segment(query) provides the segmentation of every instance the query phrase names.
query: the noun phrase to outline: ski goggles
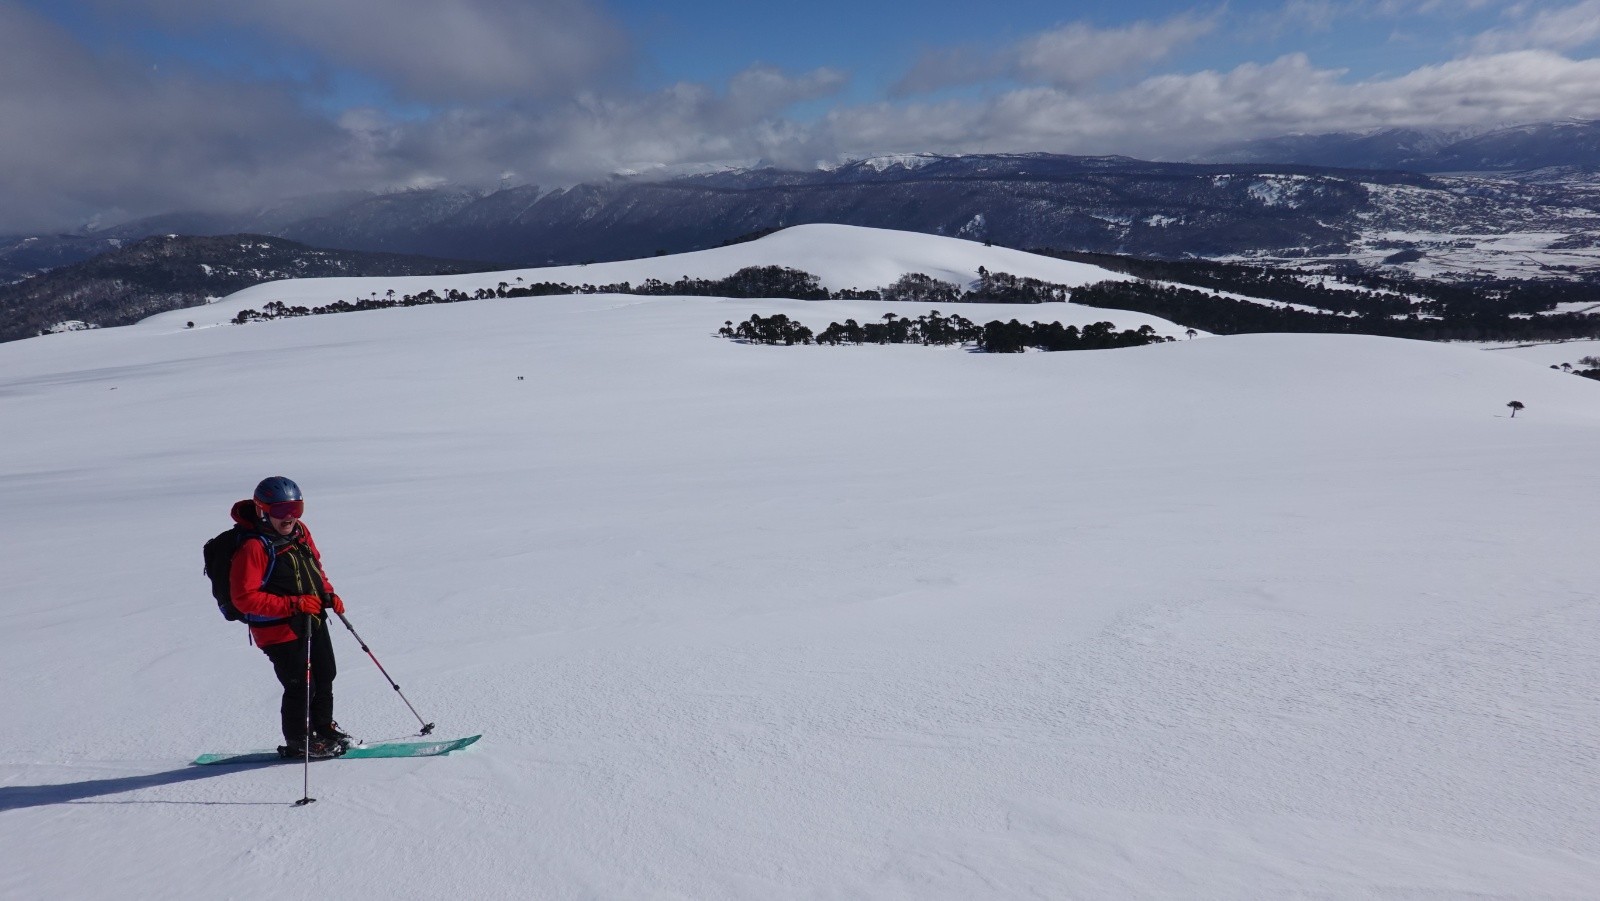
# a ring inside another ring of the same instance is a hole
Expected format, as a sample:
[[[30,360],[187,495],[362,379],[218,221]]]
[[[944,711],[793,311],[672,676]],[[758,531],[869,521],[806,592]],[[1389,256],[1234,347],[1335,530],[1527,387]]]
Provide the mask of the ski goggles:
[[[292,500],[265,504],[257,502],[258,507],[265,515],[274,519],[283,520],[297,519],[304,513],[304,500]]]

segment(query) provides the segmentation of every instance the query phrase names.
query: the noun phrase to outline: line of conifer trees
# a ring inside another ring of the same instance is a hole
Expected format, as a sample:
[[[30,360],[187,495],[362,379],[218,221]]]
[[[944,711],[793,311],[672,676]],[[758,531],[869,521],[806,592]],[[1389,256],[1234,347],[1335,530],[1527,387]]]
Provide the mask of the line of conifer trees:
[[[980,352],[1015,353],[1030,349],[1053,351],[1103,349],[1138,346],[1175,339],[1158,335],[1150,325],[1118,332],[1112,322],[1101,321],[1083,327],[1065,326],[1058,322],[1024,324],[1016,319],[1005,322],[995,320],[981,326],[959,315],[945,317],[935,310],[914,319],[886,312],[882,322],[857,323],[854,319],[831,323],[820,334],[780,313],[765,318],[757,314],[738,324],[728,320],[717,333],[723,337],[752,343],[793,345],[798,344],[919,344],[927,346],[970,345]]]
[[[655,296],[704,296],[753,299],[760,298],[875,300],[950,303],[1036,303],[1065,301],[1072,288],[1035,279],[979,268],[979,278],[971,291],[964,291],[957,285],[920,273],[908,273],[882,289],[849,288],[831,292],[821,286],[818,276],[792,267],[758,266],[744,268],[721,279],[694,279],[686,276],[672,282],[652,278],[636,285],[626,281],[599,285],[544,282],[526,284],[501,282],[494,288],[481,288],[471,292],[450,289],[441,294],[432,289],[397,297],[393,290],[352,301],[340,300],[321,306],[289,305],[279,301],[268,302],[260,309],[241,310],[232,320],[237,324],[283,318],[484,299],[607,293]]]

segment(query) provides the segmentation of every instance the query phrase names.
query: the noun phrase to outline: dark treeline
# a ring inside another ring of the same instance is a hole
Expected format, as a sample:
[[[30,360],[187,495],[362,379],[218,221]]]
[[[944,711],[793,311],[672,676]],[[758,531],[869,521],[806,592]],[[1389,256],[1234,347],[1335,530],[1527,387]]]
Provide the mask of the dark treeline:
[[[1428,281],[1390,277],[1366,271],[1353,264],[1329,266],[1327,274],[1364,289],[1332,288],[1317,282],[1307,283],[1307,272],[1241,264],[1195,260],[1169,261],[1140,259],[1095,253],[1034,249],[1029,252],[1096,265],[1143,279],[1173,282],[1237,293],[1273,301],[1311,306],[1328,311],[1366,315],[1404,316],[1413,313],[1451,318],[1485,313],[1502,315],[1550,312],[1560,303],[1600,303],[1600,285],[1592,281],[1481,279],[1464,282]]]
[[[432,290],[396,297],[394,290],[351,301],[341,300],[317,307],[291,306],[274,300],[260,310],[244,309],[235,316],[236,323],[325,314],[486,299],[606,293],[658,296],[707,296],[737,298],[786,298],[806,300],[874,300],[952,303],[1035,303],[1064,301],[1070,292],[1069,287],[979,268],[979,278],[973,290],[964,292],[960,286],[920,273],[908,273],[884,289],[849,288],[831,292],[821,286],[819,277],[802,270],[777,266],[746,267],[722,279],[692,279],[686,276],[671,283],[651,278],[637,285],[627,282],[596,285],[549,282],[527,283],[500,282],[495,288],[481,288],[469,293],[451,288],[442,294]]]
[[[659,296],[708,296],[746,298],[776,297],[809,300],[840,299],[877,299],[877,292],[830,292],[821,287],[817,276],[797,269],[775,266],[745,268],[723,279],[692,279],[685,277],[670,283],[651,278],[636,286],[628,282],[601,285],[546,282],[526,284],[500,283],[494,288],[481,288],[470,293],[450,288],[442,295],[431,289],[416,294],[397,297],[392,289],[381,297],[375,294],[355,301],[338,300],[322,307],[290,306],[278,301],[267,303],[261,310],[243,309],[234,318],[235,323],[368,310],[498,298],[515,298],[579,294],[613,293]]]
[[[908,273],[901,276],[897,281],[877,292],[852,292],[857,299],[879,299],[898,302],[957,303],[1040,303],[1066,301],[1072,290],[1067,286],[1001,272],[991,272],[981,265],[978,270],[979,278],[971,290],[964,291],[960,286],[920,273]]]
[[[780,266],[745,267],[723,279],[692,279],[684,277],[672,283],[650,278],[640,285],[629,288],[627,283],[602,289],[601,293],[626,293],[659,296],[706,296],[748,298],[768,297],[807,300],[824,300],[833,298],[833,294],[821,286],[819,277],[804,271]],[[518,296],[510,291],[507,296]]]
[[[1143,312],[1218,334],[1274,332],[1355,333],[1426,340],[1549,340],[1600,337],[1600,318],[1581,314],[1553,314],[1523,317],[1485,312],[1446,315],[1435,319],[1413,313],[1402,317],[1383,315],[1344,315],[1328,312],[1311,312],[1222,297],[1205,291],[1141,281],[1133,282],[1104,282],[1073,290],[1072,302],[1088,306]]]
[[[1004,272],[991,272],[981,265],[978,270],[979,278],[975,288],[966,294],[962,299],[968,302],[995,303],[1027,303],[1066,302],[1072,291],[1065,286],[1026,277],[1018,277]]]
[[[944,317],[936,310],[915,319],[885,313],[883,322],[858,323],[853,319],[832,323],[819,334],[779,313],[766,318],[755,314],[742,323],[726,322],[717,334],[727,338],[765,344],[857,344],[919,344],[927,346],[970,345],[981,352],[1014,353],[1030,349],[1053,351],[1104,349],[1136,346],[1173,340],[1156,334],[1149,324],[1134,330],[1117,331],[1112,323],[1101,321],[1084,327],[1064,326],[1059,322],[1023,324],[1014,318],[1007,323],[996,320],[981,326],[959,315]]]

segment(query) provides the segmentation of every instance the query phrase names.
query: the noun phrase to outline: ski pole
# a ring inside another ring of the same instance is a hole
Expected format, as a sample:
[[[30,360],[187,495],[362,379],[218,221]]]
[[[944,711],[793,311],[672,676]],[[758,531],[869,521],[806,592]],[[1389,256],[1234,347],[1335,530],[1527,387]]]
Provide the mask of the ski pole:
[[[435,728],[435,724],[425,722],[418,712],[401,691],[400,686],[392,679],[373,653],[356,631],[343,613],[335,613],[353,636],[362,650],[366,652],[391,686],[422,725],[419,735],[427,736]]]
[[[303,781],[303,797],[294,806],[304,806],[317,800],[309,796],[309,769],[311,734],[312,649],[312,631],[315,622],[314,618],[308,616],[305,631],[306,660],[305,675],[305,730],[302,740],[304,754]]]

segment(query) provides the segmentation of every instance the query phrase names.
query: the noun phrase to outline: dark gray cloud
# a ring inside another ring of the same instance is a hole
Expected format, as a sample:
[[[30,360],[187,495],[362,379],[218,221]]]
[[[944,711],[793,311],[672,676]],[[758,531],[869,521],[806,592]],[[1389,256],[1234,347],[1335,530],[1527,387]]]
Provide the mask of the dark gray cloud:
[[[624,31],[590,0],[252,0],[241,3],[220,3],[215,0],[99,0],[110,15],[153,14],[174,28],[193,30],[228,24],[314,53],[329,63],[365,72],[392,86],[403,98],[435,103],[474,103],[556,96],[612,78],[629,63],[629,41]]]
[[[346,153],[347,138],[335,124],[300,107],[285,90],[273,85],[215,85],[197,74],[154,69],[147,63],[92,54],[68,35],[18,6],[0,4],[0,118],[7,132],[0,153],[0,230],[65,226],[95,215],[146,213],[179,207],[239,204],[297,188],[316,190],[372,175],[370,162]]]

